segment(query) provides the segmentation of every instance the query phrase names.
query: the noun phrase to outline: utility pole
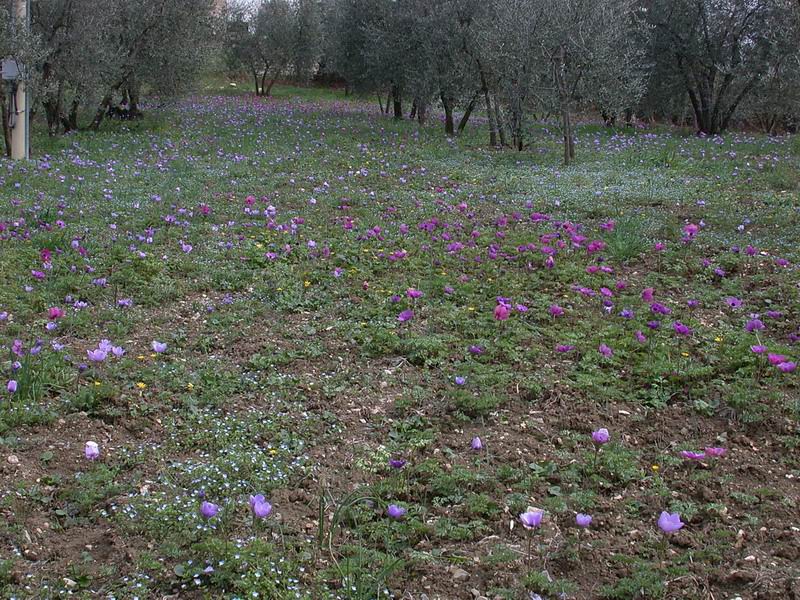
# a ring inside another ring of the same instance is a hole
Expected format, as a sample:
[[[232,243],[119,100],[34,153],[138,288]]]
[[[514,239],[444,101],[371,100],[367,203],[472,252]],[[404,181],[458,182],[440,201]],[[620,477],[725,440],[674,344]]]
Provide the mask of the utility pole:
[[[15,160],[22,160],[30,158],[29,137],[29,110],[28,95],[24,79],[24,65],[18,64],[19,70],[19,76],[13,100],[13,109],[11,117],[13,121],[13,127],[11,131],[11,158]],[[24,27],[29,31],[30,25],[30,0],[15,0],[15,27]]]

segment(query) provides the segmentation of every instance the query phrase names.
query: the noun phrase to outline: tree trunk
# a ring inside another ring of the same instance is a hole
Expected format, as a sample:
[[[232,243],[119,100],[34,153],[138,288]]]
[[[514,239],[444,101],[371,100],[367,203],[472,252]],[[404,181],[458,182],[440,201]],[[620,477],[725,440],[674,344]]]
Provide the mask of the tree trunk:
[[[103,99],[95,114],[95,115],[89,127],[90,130],[94,131],[98,130],[111,104],[113,97],[113,92],[109,92]]]
[[[129,115],[131,119],[137,119],[142,118],[143,114],[139,108],[140,94],[140,86],[138,82],[135,81],[127,86],[127,92],[129,100]]]
[[[480,75],[481,77],[482,89],[486,106],[486,110],[488,121],[490,137],[490,144],[493,148],[497,146],[497,131],[495,117],[495,113],[492,107],[490,95],[484,74],[482,71]]]
[[[418,123],[424,126],[427,121],[427,103],[424,101],[419,101],[418,105],[417,110]]]
[[[399,89],[397,86],[393,86],[392,91],[394,118],[397,120],[403,120],[402,103],[402,99],[400,95]]]
[[[504,147],[508,145],[507,143],[505,127],[504,122],[501,111],[499,107],[499,104],[495,96],[494,102],[494,106],[495,118],[497,130],[499,135],[500,145]]]
[[[453,101],[442,93],[442,106],[444,109],[444,132],[448,135],[454,135],[456,130],[455,123],[453,123]]]
[[[11,153],[11,133],[8,121],[8,110],[6,102],[6,97],[4,91],[5,87],[0,84],[0,119],[2,122],[2,127],[4,143],[4,155],[10,157]]]
[[[418,102],[417,98],[414,98],[409,116],[410,120],[414,120],[417,114]]]
[[[480,93],[476,92],[471,99],[467,106],[458,126],[457,131],[460,136],[462,134],[468,122],[472,112],[473,111],[479,97]]]
[[[72,100],[70,107],[70,112],[66,115],[61,114],[61,119],[64,130],[65,133],[79,129],[78,128],[78,112],[80,103],[80,99],[76,96]]]
[[[252,73],[254,79],[254,83],[256,96],[261,96],[260,91],[258,74],[256,70],[254,69],[253,68]]]
[[[265,91],[263,95],[269,97],[271,96],[271,91],[276,81],[275,77],[271,79]]]
[[[268,73],[268,69],[265,69],[262,75],[261,80],[261,94],[259,95],[265,96],[269,96],[269,93],[266,88],[266,82]]]
[[[564,71],[566,67],[566,48],[562,45],[559,49],[559,51],[554,62],[554,77],[558,91],[561,113],[564,148],[564,163],[567,167],[575,157],[574,144],[572,137],[572,127],[569,106],[569,96],[564,76]]]
[[[379,93],[376,94],[379,103],[380,111],[382,115],[385,114],[384,109],[384,107],[381,94]]]

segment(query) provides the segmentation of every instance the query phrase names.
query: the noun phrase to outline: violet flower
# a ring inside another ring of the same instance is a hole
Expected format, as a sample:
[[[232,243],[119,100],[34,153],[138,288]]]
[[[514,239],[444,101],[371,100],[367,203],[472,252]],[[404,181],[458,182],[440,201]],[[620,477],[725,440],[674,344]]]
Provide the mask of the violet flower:
[[[539,510],[529,510],[519,515],[519,519],[525,529],[533,529],[539,527],[541,524],[543,516],[543,511]]]
[[[217,515],[219,511],[219,507],[215,504],[207,501],[202,501],[200,508],[200,515],[205,519],[210,519]]]
[[[387,515],[394,519],[400,519],[407,513],[407,509],[394,504],[392,504],[387,507]]]
[[[272,512],[272,505],[267,501],[263,495],[259,494],[254,496],[250,495],[250,505],[252,513],[256,518],[263,519],[267,517]]]
[[[100,452],[99,447],[97,443],[93,441],[88,441],[85,443],[84,454],[87,460],[93,461],[100,457]]]
[[[675,513],[671,514],[663,510],[658,519],[658,525],[661,530],[666,533],[674,532],[682,528],[685,524],[681,521],[679,513]]]
[[[608,443],[610,440],[610,436],[609,431],[605,428],[601,428],[592,432],[592,439],[595,444],[602,445]]]
[[[592,521],[592,517],[589,515],[581,513],[576,514],[576,523],[578,527],[583,528],[587,528],[591,525]]]
[[[411,309],[406,309],[398,314],[397,320],[402,323],[406,322],[410,320],[414,317],[414,313]]]

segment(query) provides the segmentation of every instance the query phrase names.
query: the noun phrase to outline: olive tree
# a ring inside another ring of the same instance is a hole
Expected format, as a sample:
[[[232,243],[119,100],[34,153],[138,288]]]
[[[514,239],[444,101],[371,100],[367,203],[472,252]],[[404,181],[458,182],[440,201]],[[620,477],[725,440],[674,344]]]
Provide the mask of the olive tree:
[[[793,40],[780,36],[787,31],[784,26],[797,8],[797,2],[790,0],[655,0],[649,8],[648,19],[655,31],[651,56],[666,70],[679,77],[690,102],[698,131],[707,134],[716,134],[728,128],[741,105],[755,94],[764,78],[772,76],[780,78],[789,63],[783,61],[788,44],[797,44],[797,38]]]

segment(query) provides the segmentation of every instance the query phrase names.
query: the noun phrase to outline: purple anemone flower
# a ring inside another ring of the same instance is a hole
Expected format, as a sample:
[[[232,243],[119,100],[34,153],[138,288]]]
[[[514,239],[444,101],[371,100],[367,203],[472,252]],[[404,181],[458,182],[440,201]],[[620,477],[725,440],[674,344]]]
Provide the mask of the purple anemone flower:
[[[658,519],[658,525],[661,530],[666,533],[674,532],[682,528],[685,524],[681,521],[679,513],[669,513],[663,510]]]
[[[541,524],[543,516],[543,511],[539,510],[529,510],[519,515],[519,519],[523,526],[527,529],[533,529],[539,527]]]
[[[589,515],[581,513],[576,514],[576,522],[577,526],[583,528],[587,528],[591,525],[592,521],[592,517]]]
[[[610,439],[610,435],[608,429],[604,428],[601,428],[592,432],[592,439],[595,444],[602,445],[607,443]]]
[[[394,519],[401,519],[407,513],[407,509],[394,504],[392,504],[387,507],[387,515]]]
[[[212,518],[217,515],[219,511],[219,507],[215,504],[207,501],[202,501],[200,508],[200,514],[204,519],[208,519]]]
[[[398,314],[397,320],[402,323],[406,322],[410,320],[414,317],[414,313],[411,309],[406,309]]]

